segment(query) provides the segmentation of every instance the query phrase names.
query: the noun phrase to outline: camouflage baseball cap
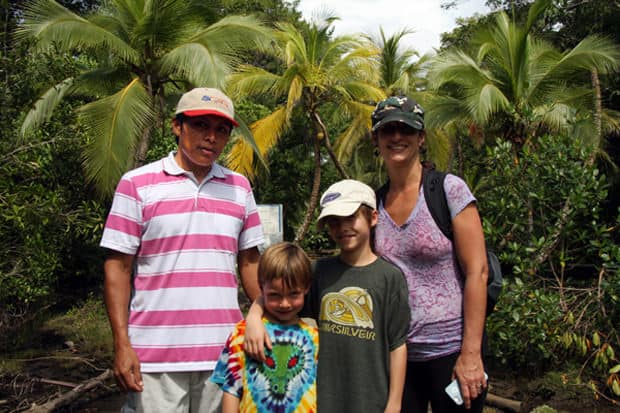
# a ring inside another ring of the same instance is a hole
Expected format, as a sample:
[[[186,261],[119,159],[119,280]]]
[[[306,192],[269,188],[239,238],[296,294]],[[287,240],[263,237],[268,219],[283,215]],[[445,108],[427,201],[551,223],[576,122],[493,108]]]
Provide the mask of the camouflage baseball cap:
[[[390,122],[402,122],[418,130],[424,130],[424,111],[420,105],[413,99],[406,96],[392,96],[378,103],[371,115],[372,125],[372,132],[376,132],[382,126]]]

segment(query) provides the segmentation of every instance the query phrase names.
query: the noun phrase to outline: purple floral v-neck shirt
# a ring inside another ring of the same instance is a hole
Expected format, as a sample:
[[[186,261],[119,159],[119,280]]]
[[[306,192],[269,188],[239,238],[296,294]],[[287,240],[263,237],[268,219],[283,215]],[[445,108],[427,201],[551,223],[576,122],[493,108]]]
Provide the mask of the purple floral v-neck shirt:
[[[463,326],[463,297],[464,281],[459,269],[452,242],[443,235],[431,216],[424,198],[423,189],[421,186],[418,201],[405,224],[397,226],[384,208],[382,201],[378,207],[379,215],[375,245],[377,253],[393,263],[403,271],[409,288],[409,302],[411,310],[411,322],[408,338],[408,360],[413,361],[424,361],[448,355],[460,351]],[[471,203],[475,202],[475,198],[466,184],[460,177],[448,174],[444,182],[444,187],[452,219]]]

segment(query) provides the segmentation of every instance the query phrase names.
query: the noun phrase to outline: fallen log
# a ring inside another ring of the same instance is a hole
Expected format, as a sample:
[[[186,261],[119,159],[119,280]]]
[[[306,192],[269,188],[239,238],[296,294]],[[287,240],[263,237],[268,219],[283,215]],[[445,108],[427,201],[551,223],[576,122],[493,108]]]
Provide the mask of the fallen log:
[[[487,392],[486,400],[486,404],[493,407],[496,407],[502,410],[515,413],[519,413],[521,410],[521,402],[519,401],[513,400],[499,396]]]
[[[47,402],[41,405],[34,404],[25,412],[30,413],[51,413],[56,409],[72,402],[92,389],[102,384],[102,383],[113,375],[112,370],[108,369],[105,372],[94,378],[88,380],[70,390]]]

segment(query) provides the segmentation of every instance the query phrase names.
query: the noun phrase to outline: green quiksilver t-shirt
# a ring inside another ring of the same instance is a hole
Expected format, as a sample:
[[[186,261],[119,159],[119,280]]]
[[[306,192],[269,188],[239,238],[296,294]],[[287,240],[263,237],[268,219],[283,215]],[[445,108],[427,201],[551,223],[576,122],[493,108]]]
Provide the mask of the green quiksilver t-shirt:
[[[396,267],[380,258],[368,266],[354,267],[345,264],[337,256],[318,260],[314,265],[314,279],[305,304],[303,315],[315,318],[318,324],[320,346],[317,379],[318,413],[366,412],[371,413],[383,412],[387,402],[389,386],[389,371],[390,351],[405,343],[409,326],[410,314],[407,285],[401,271]]]

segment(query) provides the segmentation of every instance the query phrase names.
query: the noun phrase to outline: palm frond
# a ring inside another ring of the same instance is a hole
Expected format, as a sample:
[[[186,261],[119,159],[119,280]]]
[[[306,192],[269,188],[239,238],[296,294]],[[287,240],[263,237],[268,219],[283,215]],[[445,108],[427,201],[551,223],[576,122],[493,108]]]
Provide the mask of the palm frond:
[[[533,111],[534,118],[539,120],[543,124],[550,128],[552,131],[559,132],[566,131],[570,121],[575,118],[575,108],[568,105],[560,103],[556,103],[549,106],[536,106]]]
[[[456,123],[466,123],[468,119],[471,119],[469,110],[466,106],[466,103],[463,99],[451,96],[441,95],[437,95],[430,99],[429,99],[423,104],[427,111],[425,119],[426,129],[437,129],[449,127]]]
[[[276,85],[280,79],[280,77],[259,67],[244,65],[237,69],[234,73],[229,76],[227,89],[233,97],[250,96],[258,96],[266,94],[274,94],[276,91]]]
[[[487,123],[493,114],[503,110],[507,110],[510,106],[510,103],[501,90],[495,85],[491,83],[488,83],[482,87],[472,91],[473,92],[466,101],[470,112],[474,115],[474,119],[478,122],[483,123]]]
[[[266,170],[268,170],[268,166],[266,160],[256,142],[253,135],[251,130],[243,119],[237,118],[239,126],[235,128],[234,135],[234,142],[237,142],[239,140],[243,140],[248,148],[250,148],[253,152],[259,165]]]
[[[248,179],[253,180],[256,175],[256,168],[254,168],[254,151],[252,147],[246,143],[244,139],[240,136],[236,136],[233,141],[230,151],[225,155],[224,164],[229,168],[247,177]]]
[[[201,43],[185,43],[169,51],[161,60],[161,73],[173,77],[178,77],[196,86],[206,85],[221,88],[225,85],[226,77],[231,73],[232,69],[230,61],[220,54],[217,49],[213,49]]]
[[[50,119],[54,110],[62,100],[65,97],[71,94],[75,89],[75,78],[68,78],[47,90],[37,101],[28,113],[20,129],[20,134],[21,138],[24,138],[33,131],[41,126],[46,121]]]
[[[84,162],[87,178],[96,184],[103,194],[110,194],[122,174],[133,166],[133,157],[138,141],[151,129],[155,116],[152,98],[146,91],[140,80],[136,78],[124,88],[115,94],[85,105],[79,109],[79,119],[92,139],[88,144],[84,154]]]
[[[162,74],[183,78],[193,85],[207,85],[222,88],[225,84],[226,78],[237,64],[238,58],[241,50],[251,48],[266,42],[271,32],[255,18],[251,16],[228,16],[194,34],[189,39],[181,42],[162,57],[161,62]]]
[[[526,32],[530,32],[531,28],[544,12],[551,4],[552,0],[536,0],[530,7],[528,11],[528,15],[526,25],[523,29]]]
[[[288,125],[287,115],[285,107],[280,107],[269,115],[253,123],[250,127],[259,152],[263,157],[267,157],[267,153],[275,144],[278,141],[284,130]],[[254,161],[254,152],[251,147],[243,140],[238,138],[227,155],[225,161],[228,167],[247,176],[250,180],[255,176]]]
[[[276,25],[278,27],[279,31],[275,33],[275,37],[282,46],[281,48],[282,57],[287,66],[291,66],[294,62],[305,62],[309,61],[308,50],[306,46],[306,42],[301,32],[292,25],[287,23],[281,23]]]
[[[613,110],[609,109],[603,109],[601,118],[603,127],[603,132],[606,134],[611,134],[613,133],[618,134],[620,131],[620,111]]]
[[[349,117],[349,125],[342,134],[338,136],[335,142],[334,147],[336,155],[341,162],[346,163],[349,161],[356,148],[364,139],[368,139],[368,145],[370,145],[370,130],[371,124],[370,119],[370,115],[374,108],[372,105],[368,105],[358,102],[347,102],[348,111],[351,115]]]
[[[466,87],[472,87],[475,85],[481,86],[490,82],[497,82],[492,73],[477,64],[475,60],[461,50],[450,51],[436,57],[432,64],[430,69],[428,82],[431,89],[440,89],[445,86],[452,83],[462,85]]]
[[[144,14],[144,0],[111,0],[102,2],[101,12],[89,18],[92,22],[107,28],[112,32],[123,38],[127,43],[131,42],[129,34],[124,28],[132,28],[137,26]],[[126,36],[121,35],[120,32],[114,30],[113,27],[122,30]]]
[[[600,73],[607,73],[617,69],[620,65],[620,48],[613,42],[608,39],[599,36],[594,35],[586,37],[560,59],[553,71],[560,75],[570,74],[572,70],[590,71],[591,69],[595,69]]]
[[[266,48],[273,36],[273,32],[254,16],[250,15],[246,16],[233,15],[224,17],[213,24],[193,35],[188,41],[202,44],[207,48],[211,50],[216,50],[220,53],[231,56],[238,55],[240,50],[251,50],[257,47]]]
[[[92,70],[84,72],[76,77],[76,93],[83,95],[92,97],[113,94],[132,80],[127,70],[123,67],[117,67],[101,66]]]
[[[139,14],[133,14],[137,18],[132,26],[127,26],[132,28],[132,43],[143,45],[149,48],[151,53],[157,56],[161,50],[167,50],[176,45],[189,35],[192,35],[204,27],[203,18],[196,10],[191,7],[191,3],[186,0],[150,0],[145,3]],[[169,24],[169,22],[175,22],[175,24]]]
[[[449,158],[451,153],[453,138],[447,131],[447,129],[427,129],[425,143],[427,150],[426,158],[433,161],[438,168],[443,170],[447,170]]]
[[[290,83],[287,99],[286,106],[287,119],[290,118],[294,108],[298,105],[302,97],[304,85],[300,78],[297,75]]]
[[[70,51],[74,49],[88,49],[100,47],[105,47],[125,61],[138,64],[140,55],[131,46],[116,35],[93,23],[77,15],[55,2],[46,0],[35,0],[26,2],[24,9],[24,20],[16,32],[18,38],[32,38],[37,40],[37,47],[44,49],[54,45],[62,50]]]

